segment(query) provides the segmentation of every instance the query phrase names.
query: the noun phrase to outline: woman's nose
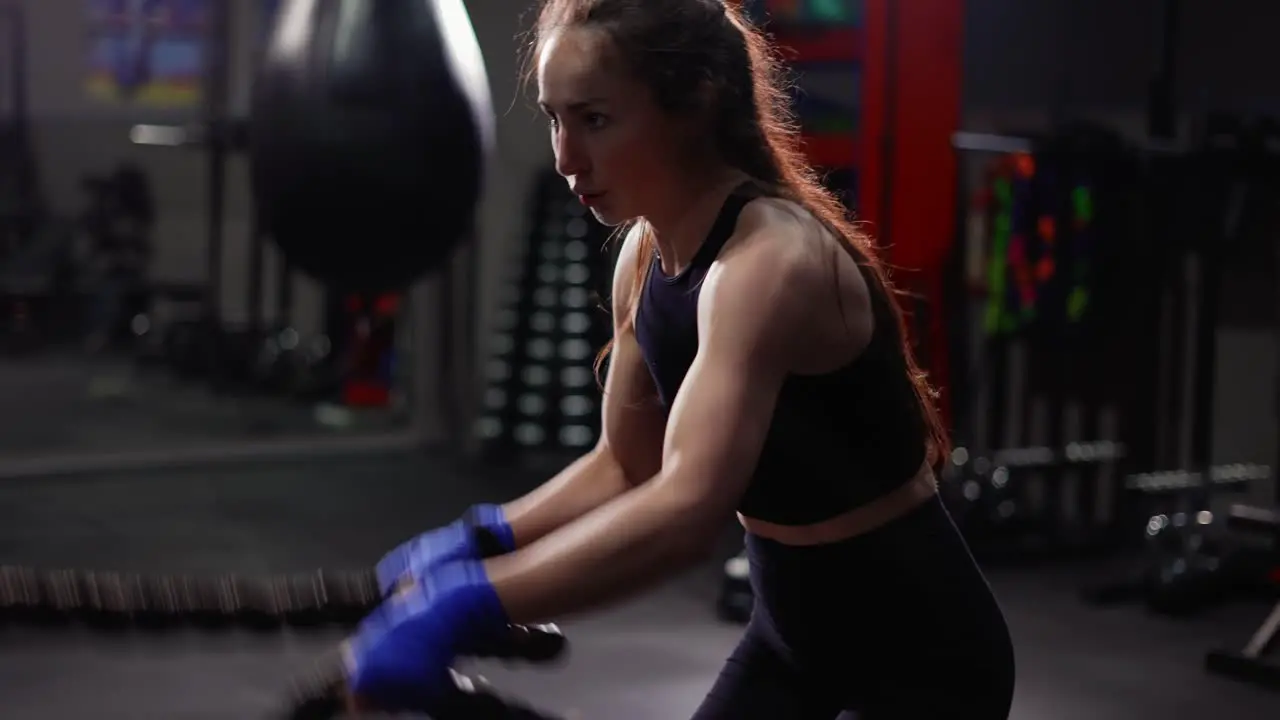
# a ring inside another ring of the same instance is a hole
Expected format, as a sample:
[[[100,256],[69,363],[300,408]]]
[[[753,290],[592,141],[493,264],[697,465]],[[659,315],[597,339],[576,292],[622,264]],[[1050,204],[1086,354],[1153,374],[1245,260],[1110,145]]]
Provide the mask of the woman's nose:
[[[571,134],[562,130],[556,134],[554,147],[556,159],[556,172],[565,178],[583,174],[589,169],[589,162],[581,144],[574,139]]]

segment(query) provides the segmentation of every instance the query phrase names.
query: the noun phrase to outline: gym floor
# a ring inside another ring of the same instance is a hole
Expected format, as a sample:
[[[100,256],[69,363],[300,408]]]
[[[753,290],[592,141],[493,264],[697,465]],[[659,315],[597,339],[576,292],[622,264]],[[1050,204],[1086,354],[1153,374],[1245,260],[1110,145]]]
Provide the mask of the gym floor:
[[[471,501],[509,497],[529,485],[507,473],[480,472],[441,458],[396,455],[333,460],[263,463],[176,471],[4,481],[0,486],[0,563],[139,571],[242,572],[293,571],[319,567],[367,567],[380,553],[411,533],[450,519]],[[1133,608],[1100,611],[1081,606],[1074,593],[1086,576],[1078,569],[1051,568],[1039,570],[991,570],[991,579],[1007,611],[1019,653],[1019,683],[1013,718],[1027,720],[1118,720],[1222,717],[1234,720],[1275,720],[1280,699],[1276,694],[1206,675],[1200,668],[1203,651],[1223,641],[1242,642],[1265,609],[1235,606],[1188,623],[1150,617]],[[249,633],[95,636],[81,630],[0,629],[0,714],[7,720],[101,719],[244,720],[263,716],[275,706],[291,675],[341,636],[334,632],[256,636]],[[677,720],[692,713],[734,643],[740,628],[719,623],[712,614],[720,567],[711,564],[673,582],[647,598],[608,613],[565,624],[574,649],[566,665],[548,669],[484,667],[485,677],[545,708],[588,720]],[[725,557],[733,550],[732,532],[726,532]]]

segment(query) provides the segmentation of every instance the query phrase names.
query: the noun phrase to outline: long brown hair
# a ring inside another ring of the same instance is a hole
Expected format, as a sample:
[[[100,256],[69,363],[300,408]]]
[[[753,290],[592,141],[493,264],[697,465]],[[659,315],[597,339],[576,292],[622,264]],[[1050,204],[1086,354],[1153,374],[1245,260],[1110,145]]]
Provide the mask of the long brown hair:
[[[949,438],[935,403],[937,396],[911,350],[904,313],[872,239],[857,226],[840,200],[826,188],[804,154],[782,64],[765,35],[744,17],[736,2],[717,0],[544,0],[532,31],[525,64],[526,79],[530,79],[547,36],[561,28],[589,25],[606,31],[629,69],[650,88],[662,109],[675,114],[706,110],[708,86],[714,90],[711,120],[721,156],[775,195],[803,206],[846,244],[873,284],[877,284],[895,323],[903,357],[931,440],[933,461],[939,461],[949,450]],[[642,290],[653,247],[652,235],[642,227],[633,302]],[[611,340],[601,351],[595,365],[599,374],[613,344]]]

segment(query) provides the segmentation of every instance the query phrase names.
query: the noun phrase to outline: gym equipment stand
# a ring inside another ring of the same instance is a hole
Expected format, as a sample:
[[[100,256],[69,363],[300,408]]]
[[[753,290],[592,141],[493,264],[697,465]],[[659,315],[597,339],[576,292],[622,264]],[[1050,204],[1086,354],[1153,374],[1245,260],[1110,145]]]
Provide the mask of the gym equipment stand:
[[[1202,165],[1219,170],[1215,177],[1222,183],[1221,209],[1212,237],[1194,231],[1179,250],[1181,261],[1167,265],[1171,278],[1181,272],[1185,287],[1164,290],[1166,308],[1178,307],[1193,331],[1185,338],[1176,338],[1175,322],[1162,322],[1160,370],[1157,374],[1157,424],[1153,460],[1158,464],[1173,462],[1185,468],[1175,472],[1192,480],[1168,493],[1158,487],[1155,495],[1163,495],[1177,504],[1175,510],[1193,512],[1208,508],[1217,492],[1226,488],[1226,484],[1212,481],[1216,469],[1212,465],[1213,410],[1216,378],[1217,332],[1226,252],[1242,244],[1244,205],[1252,202],[1247,171],[1252,161],[1252,146],[1244,139],[1245,128],[1211,116],[1196,149],[1171,155],[1166,147],[1161,154],[1195,166],[1177,174],[1198,179],[1208,176]],[[1106,605],[1144,598],[1146,566],[1142,564],[1124,579],[1084,589],[1084,600],[1091,604]],[[1159,201],[1176,207],[1184,187],[1160,187]],[[1182,431],[1167,421],[1178,414],[1186,428]],[[1179,312],[1169,309],[1166,317],[1176,317]],[[1185,344],[1180,356],[1178,342]]]
[[[1205,656],[1205,668],[1212,673],[1280,690],[1280,659],[1268,656],[1280,649],[1280,601],[1277,602],[1243,648],[1236,650],[1213,650]],[[1233,506],[1227,525],[1246,531],[1259,531],[1270,538],[1270,547],[1274,565],[1270,579],[1280,586],[1280,477],[1273,476],[1276,510],[1239,506]],[[1277,292],[1273,314],[1273,330],[1278,347],[1280,345],[1280,287],[1273,279],[1273,289]],[[1277,372],[1274,405],[1275,414],[1280,420],[1280,372]],[[1276,272],[1280,279],[1280,242],[1274,242],[1273,248]],[[1280,173],[1280,153],[1271,159],[1270,173]],[[1280,128],[1273,122],[1269,134],[1280,137]]]
[[[1280,633],[1280,602],[1278,600],[1267,616],[1245,645],[1239,650],[1213,650],[1205,655],[1205,668],[1211,673],[1271,688],[1280,690],[1280,660],[1268,656],[1280,648],[1277,638]],[[1280,548],[1280,511],[1236,506],[1232,510],[1228,525],[1237,528],[1265,528],[1273,538],[1273,550]],[[1280,585],[1280,571],[1274,571],[1272,579]]]

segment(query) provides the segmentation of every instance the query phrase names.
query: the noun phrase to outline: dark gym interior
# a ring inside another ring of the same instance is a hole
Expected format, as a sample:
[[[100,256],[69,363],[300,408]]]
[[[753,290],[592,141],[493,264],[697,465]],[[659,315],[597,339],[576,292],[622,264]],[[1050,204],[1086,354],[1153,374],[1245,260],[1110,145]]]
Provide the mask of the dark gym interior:
[[[810,159],[876,237],[912,300],[910,329],[923,365],[938,385],[955,449],[940,467],[940,490],[1007,614],[1019,664],[1013,719],[1275,718],[1280,711],[1280,417],[1280,87],[1271,58],[1280,5],[1266,0],[1037,0],[743,0],[785,49]],[[257,197],[269,153],[257,84],[269,42],[301,0],[0,0],[0,586],[25,569],[249,576],[366,567],[394,545],[481,502],[504,502],[534,488],[598,442],[600,394],[592,364],[612,329],[602,305],[614,270],[611,239],[556,175],[544,124],[520,78],[520,55],[534,2],[462,0],[485,62],[493,137],[474,217],[428,218],[397,210],[325,247],[273,238]],[[118,631],[25,620],[23,595],[0,590],[0,718],[19,720],[75,718],[259,718],[276,709],[298,670],[343,638],[341,629]],[[587,720],[677,720],[693,713],[740,635],[750,601],[740,527],[727,523],[716,560],[622,607],[564,622],[570,659],[547,669],[480,662],[494,685],[560,717]],[[347,280],[403,251],[419,269],[390,291]],[[293,222],[311,229],[346,218],[337,202]],[[403,239],[433,228],[459,238],[437,248]]]

